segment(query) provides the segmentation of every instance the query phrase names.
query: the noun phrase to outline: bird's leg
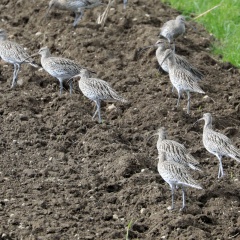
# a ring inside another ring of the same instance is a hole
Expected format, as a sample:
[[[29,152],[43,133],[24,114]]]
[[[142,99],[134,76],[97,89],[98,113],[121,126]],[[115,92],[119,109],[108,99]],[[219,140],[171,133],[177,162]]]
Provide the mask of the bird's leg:
[[[185,208],[185,194],[186,194],[184,186],[182,186],[182,206],[181,210],[182,212]]]
[[[80,12],[75,12],[75,19],[74,20],[73,27],[77,27],[76,26],[81,19],[83,15],[83,11],[81,8]]]
[[[62,94],[63,88],[63,84],[62,80],[59,80],[60,84],[60,96]]]
[[[218,178],[220,178],[224,176],[224,173],[222,163],[222,156],[217,155],[217,157],[219,161],[219,169]]]
[[[11,88],[15,87],[14,86],[15,79],[16,75],[16,64],[14,64],[14,69],[12,83]]]
[[[101,109],[101,100],[98,100],[96,101],[98,114],[99,122],[100,123],[102,123],[101,114],[100,109],[101,111],[100,107]]]
[[[14,88],[17,82],[17,79],[18,73],[20,69],[20,65],[18,64],[14,64],[14,71],[12,83],[11,88]]]
[[[218,174],[218,178],[220,178],[221,172],[220,164],[219,163]]]
[[[177,106],[178,108],[179,104],[181,96],[181,90],[178,90],[178,95]]]
[[[187,101],[188,99],[187,106],[187,114],[189,114],[190,110],[190,93],[188,90],[187,93],[188,98]]]
[[[173,52],[175,55],[175,44],[173,39],[170,39],[169,42],[169,46],[170,48]],[[171,43],[173,45],[173,49],[171,45]]]
[[[126,5],[128,0],[123,0],[123,5],[124,3],[123,8],[126,9]]]
[[[174,208],[174,197],[175,185],[171,185],[171,189],[172,199],[172,203],[171,210],[175,209]]]
[[[96,108],[96,111],[94,113],[92,117],[92,120],[94,119],[98,111],[98,109]],[[95,109],[95,106],[97,106],[97,104],[96,101],[94,101],[96,103],[96,105],[94,106]]]
[[[69,83],[70,89],[70,94],[72,94],[73,84],[71,79]]]

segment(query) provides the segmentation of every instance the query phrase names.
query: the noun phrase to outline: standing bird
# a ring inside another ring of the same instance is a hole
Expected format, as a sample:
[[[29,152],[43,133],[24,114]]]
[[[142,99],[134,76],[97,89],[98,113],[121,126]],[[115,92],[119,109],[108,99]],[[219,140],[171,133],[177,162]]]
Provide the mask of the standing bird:
[[[22,63],[27,63],[35,67],[38,67],[38,65],[34,64],[33,61],[30,56],[21,45],[18,44],[18,43],[7,40],[7,34],[5,30],[1,29],[0,30],[0,57],[6,62],[10,63],[14,65],[14,70],[12,83],[11,88],[15,87],[17,83],[18,72],[19,72]]]
[[[202,118],[197,121],[204,120],[205,122],[203,130],[203,142],[204,146],[207,150],[207,151],[211,153],[217,157],[219,161],[219,165],[218,178],[224,177],[224,173],[222,163],[222,157],[225,156],[230,157],[234,159],[239,162],[240,162],[240,150],[236,147],[235,147],[230,139],[226,136],[220,133],[213,130],[212,127],[212,117],[210,113],[205,113]]]
[[[176,63],[176,59],[172,50],[168,49],[165,51],[165,55],[164,59],[160,65],[167,59],[168,64],[169,74],[170,80],[172,84],[176,89],[178,92],[178,96],[177,105],[178,107],[182,91],[186,91],[188,98],[187,111],[188,115],[190,111],[190,92],[196,92],[204,94],[205,93],[199,86],[197,82],[199,80],[194,74],[190,72],[180,65]]]
[[[163,24],[164,25],[160,28],[160,32],[159,36],[163,36],[164,37],[168,40],[169,44],[174,43],[174,39],[181,35],[183,35],[185,32],[185,17],[181,15],[178,15],[175,20],[170,20]],[[174,52],[175,50],[175,43],[174,45]]]
[[[51,8],[57,8],[61,10],[65,10],[70,11],[75,13],[75,17],[73,25],[75,27],[82,18],[84,13],[84,10],[87,9],[93,8],[102,4],[101,0],[51,0],[49,3],[49,7],[45,16],[45,18],[48,14]]]
[[[171,160],[183,165],[183,166],[187,168],[191,168],[191,169],[200,171],[202,170],[195,165],[199,165],[199,163],[182,144],[172,140],[166,139],[167,135],[166,127],[162,127],[158,129],[158,131],[152,136],[157,135],[158,137],[157,146],[158,152],[159,154],[163,152],[165,153],[166,159],[167,160]]]
[[[81,77],[79,81],[78,81],[80,89],[85,96],[96,103],[97,108],[92,118],[94,119],[94,118],[98,112],[98,115],[99,123],[102,123],[101,114],[101,102],[102,100],[111,101],[116,101],[127,102],[127,100],[126,100],[122,97],[113,89],[111,87],[106,81],[96,78],[91,78],[89,77],[89,73],[87,69],[82,69],[78,75],[74,76],[75,77]]]
[[[155,44],[154,46],[157,47],[156,53],[156,57],[157,59],[160,66],[165,72],[169,73],[168,64],[167,60],[163,62],[164,59],[166,54],[165,53],[166,50],[169,49],[169,46],[166,46],[166,44],[165,40],[158,40]],[[182,56],[175,54],[174,55],[176,63],[185,69],[190,72],[195,76],[196,76],[196,80],[202,80],[204,76],[199,70],[192,65]],[[161,64],[162,62],[162,65],[160,65]]]
[[[31,56],[33,56],[39,54],[41,55],[41,64],[44,70],[46,71],[52,76],[58,79],[60,83],[60,94],[62,94],[63,86],[63,80],[67,80],[80,73],[80,72],[83,67],[82,67],[77,63],[69,59],[58,57],[52,57],[48,47],[44,47],[39,50],[39,52]],[[72,81],[70,81],[70,95],[72,92]]]
[[[181,164],[174,161],[169,160],[166,156],[167,154],[164,152],[160,152],[159,154],[158,171],[161,176],[170,186],[172,194],[172,204],[171,209],[174,209],[174,192],[175,190],[179,185],[182,189],[182,206],[181,210],[185,209],[185,187],[191,187],[199,189],[203,188],[191,177],[187,168],[186,168]]]

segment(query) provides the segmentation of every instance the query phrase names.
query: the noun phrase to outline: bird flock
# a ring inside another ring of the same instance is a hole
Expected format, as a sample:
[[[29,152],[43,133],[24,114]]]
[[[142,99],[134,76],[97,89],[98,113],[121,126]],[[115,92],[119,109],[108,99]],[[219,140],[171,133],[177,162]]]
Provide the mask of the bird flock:
[[[0,56],[2,60],[8,63],[13,64],[14,70],[12,79],[11,88],[16,88],[19,70],[22,64],[27,63],[37,68],[39,67],[34,61],[33,57],[37,55],[41,55],[41,66],[50,75],[58,79],[60,86],[60,95],[63,91],[63,82],[68,81],[70,88],[70,94],[72,94],[74,79],[78,79],[78,83],[81,93],[96,104],[96,110],[92,118],[95,118],[98,114],[98,122],[102,124],[101,109],[101,101],[119,101],[124,103],[128,101],[119,94],[104,80],[93,77],[94,72],[74,61],[66,58],[52,56],[48,47],[43,47],[37,52],[31,55],[19,44],[13,41],[8,40],[7,33],[4,29],[0,29]],[[152,46],[157,47],[156,56],[160,68],[169,74],[169,78],[171,83],[178,93],[177,105],[178,107],[182,93],[186,91],[187,97],[187,114],[190,114],[190,93],[193,92],[204,94],[205,93],[198,84],[205,76],[184,57],[176,54],[175,39],[185,33],[185,17],[181,15],[174,19],[164,23],[160,29],[159,40]],[[201,165],[182,144],[172,140],[167,139],[167,131],[164,127],[160,127],[154,135],[158,136],[157,144],[158,156],[158,163],[157,168],[159,173],[162,177],[170,186],[172,195],[172,202],[171,209],[175,209],[174,198],[175,190],[180,186],[182,190],[182,211],[186,205],[185,199],[186,187],[191,187],[202,190],[202,186],[192,177],[191,171],[197,171],[201,174],[202,170]],[[230,139],[224,135],[213,130],[212,123],[212,117],[210,113],[204,113],[202,118],[197,121],[205,120],[203,131],[203,144],[207,151],[216,156],[219,162],[218,179],[224,176],[222,161],[222,157],[226,156],[234,159],[240,163],[240,152],[238,148],[234,146]],[[73,25],[75,28],[82,18],[85,9],[96,7],[103,4],[101,0],[51,0],[45,18],[53,7],[63,10],[67,10],[75,13],[75,17]],[[124,8],[126,8],[127,0],[123,0]]]

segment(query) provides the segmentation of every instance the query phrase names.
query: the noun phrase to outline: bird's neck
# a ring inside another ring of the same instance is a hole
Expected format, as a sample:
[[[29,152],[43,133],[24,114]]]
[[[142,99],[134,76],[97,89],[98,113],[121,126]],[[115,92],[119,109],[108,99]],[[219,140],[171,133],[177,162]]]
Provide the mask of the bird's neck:
[[[208,119],[205,120],[204,129],[204,130],[211,129],[212,129],[212,120],[208,118]]]
[[[158,134],[158,142],[160,142],[166,139],[166,133],[162,131],[161,130]]]
[[[51,57],[51,55],[50,51],[47,51],[41,54],[41,61],[42,61],[47,58]]]

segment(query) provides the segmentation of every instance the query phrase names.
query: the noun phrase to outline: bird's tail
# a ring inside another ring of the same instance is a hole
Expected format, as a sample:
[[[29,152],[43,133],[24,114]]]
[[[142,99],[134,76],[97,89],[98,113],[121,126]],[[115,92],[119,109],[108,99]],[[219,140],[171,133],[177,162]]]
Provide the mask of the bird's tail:
[[[231,153],[229,153],[229,156],[239,162],[240,162],[240,150],[238,149],[234,146],[232,146],[231,151]]]
[[[205,94],[205,93],[200,87],[197,83],[198,82],[193,82],[194,87],[194,91],[200,93]]]

